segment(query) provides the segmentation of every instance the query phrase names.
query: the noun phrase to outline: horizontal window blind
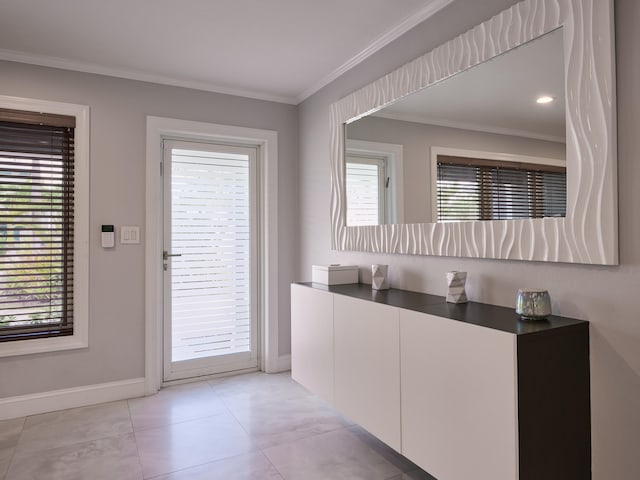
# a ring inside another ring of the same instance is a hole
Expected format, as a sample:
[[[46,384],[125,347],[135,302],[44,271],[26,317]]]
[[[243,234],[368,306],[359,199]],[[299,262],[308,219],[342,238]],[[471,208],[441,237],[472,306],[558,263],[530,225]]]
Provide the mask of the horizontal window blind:
[[[73,334],[73,298],[74,158],[74,117],[5,110],[0,110],[0,341],[68,335]]]
[[[438,221],[489,220],[555,217],[564,217],[566,212],[566,168],[547,165],[496,161],[443,156],[438,158],[437,173],[437,195]]]

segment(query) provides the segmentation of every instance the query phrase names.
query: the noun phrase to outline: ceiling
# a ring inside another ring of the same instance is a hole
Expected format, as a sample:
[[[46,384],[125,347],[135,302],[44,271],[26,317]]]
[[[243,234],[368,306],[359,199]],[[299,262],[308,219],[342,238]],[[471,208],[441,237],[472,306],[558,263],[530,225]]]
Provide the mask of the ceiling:
[[[428,88],[422,90],[378,111],[375,115],[380,117],[540,139],[565,143],[565,96],[563,42],[563,29],[558,29],[554,31]],[[551,104],[539,105],[535,101],[541,94],[555,98]]]
[[[107,0],[0,0],[0,59],[141,80],[295,104],[300,102],[405,32],[454,0]]]

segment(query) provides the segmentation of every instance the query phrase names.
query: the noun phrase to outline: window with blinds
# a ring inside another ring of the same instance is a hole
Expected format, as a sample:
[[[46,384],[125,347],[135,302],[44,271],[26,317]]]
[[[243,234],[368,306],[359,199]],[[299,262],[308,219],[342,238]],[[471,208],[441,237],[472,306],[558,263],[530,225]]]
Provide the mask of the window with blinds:
[[[0,109],[0,341],[5,341],[73,335],[74,158],[74,139],[75,117]]]
[[[371,158],[347,157],[346,162],[346,184],[347,206],[347,226],[377,225],[384,223],[385,203],[385,181],[386,177],[384,160]]]
[[[493,220],[556,217],[564,217],[566,212],[566,167],[550,165],[510,162],[447,156],[438,156],[437,171],[437,209],[439,222],[473,220]]]

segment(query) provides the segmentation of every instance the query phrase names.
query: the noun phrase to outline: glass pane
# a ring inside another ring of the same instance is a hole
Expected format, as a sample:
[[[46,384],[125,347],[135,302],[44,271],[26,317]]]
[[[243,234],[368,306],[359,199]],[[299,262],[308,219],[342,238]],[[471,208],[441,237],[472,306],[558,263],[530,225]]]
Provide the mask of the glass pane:
[[[357,163],[346,163],[347,213],[347,226],[375,225],[380,224],[380,193],[379,189],[380,181],[379,167],[375,164]]]
[[[181,255],[172,258],[171,280],[172,294],[172,361],[178,361],[250,351],[250,206],[249,157],[245,155],[217,153],[173,149],[171,191],[172,199],[172,253]]]

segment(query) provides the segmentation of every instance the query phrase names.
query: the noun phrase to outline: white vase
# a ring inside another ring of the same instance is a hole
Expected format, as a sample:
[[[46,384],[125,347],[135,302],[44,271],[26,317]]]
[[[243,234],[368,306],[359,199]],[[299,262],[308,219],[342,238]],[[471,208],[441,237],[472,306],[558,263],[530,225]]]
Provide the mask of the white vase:
[[[388,275],[388,265],[373,264],[372,267],[372,289],[377,290],[385,290],[389,288]]]
[[[465,290],[465,285],[467,276],[467,272],[450,271],[446,273],[448,292],[445,300],[450,303],[465,303],[468,301]]]

